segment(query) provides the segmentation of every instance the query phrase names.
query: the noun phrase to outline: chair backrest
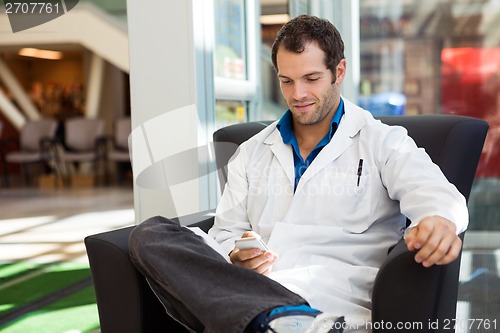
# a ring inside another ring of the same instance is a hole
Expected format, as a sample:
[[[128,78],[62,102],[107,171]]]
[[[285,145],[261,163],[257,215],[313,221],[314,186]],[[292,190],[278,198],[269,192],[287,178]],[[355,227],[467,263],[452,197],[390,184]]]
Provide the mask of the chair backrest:
[[[374,320],[408,321],[418,319],[425,325],[430,320],[455,319],[460,265],[460,259],[444,266],[434,266],[429,270],[413,260],[414,253],[406,252],[397,260],[379,271],[373,293],[373,314]],[[418,116],[392,116],[378,117],[384,124],[404,126],[418,146],[425,149],[432,159],[441,169],[449,181],[468,199],[488,128],[488,122],[470,117],[451,115],[420,115]],[[226,165],[240,144],[267,126],[271,122],[253,122],[233,125],[220,129],[214,133],[213,138],[221,191],[223,190],[227,177]],[[418,283],[423,284],[423,288],[416,291],[426,290],[426,293],[415,297],[406,297],[407,291],[412,289]],[[412,281],[405,280],[407,274]],[[409,273],[402,274],[402,270]]]
[[[251,122],[235,124],[224,127],[214,132],[213,136],[214,148],[216,164],[221,192],[223,191],[227,180],[227,165],[230,159],[236,151],[239,145],[253,136],[273,122],[271,121],[254,121],[256,122]]]
[[[430,268],[425,268],[413,260],[414,254],[407,251],[404,242],[400,242],[394,251],[389,254],[390,259],[380,269],[376,279],[372,297],[372,318],[374,322],[384,321],[414,322],[423,323],[426,329],[418,331],[425,332],[449,332],[454,330],[445,330],[442,324],[447,321],[452,322],[456,317],[456,311],[461,257],[447,265],[435,265]],[[489,126],[487,122],[479,119],[454,115],[423,115],[421,116],[410,116],[380,117],[382,122],[392,125],[399,125],[405,127],[418,146],[424,148],[431,158],[441,169],[449,181],[454,184],[468,201],[476,170]],[[439,329],[431,330],[427,327],[428,323],[437,321],[441,324]]]
[[[64,144],[70,149],[77,151],[90,151],[95,149],[96,145],[96,139],[103,135],[105,126],[104,120],[98,118],[94,119],[79,117],[66,120],[65,125],[65,139]]]
[[[21,130],[20,137],[20,146],[21,150],[26,151],[39,151],[41,139],[46,138],[53,139],[56,133],[58,122],[54,119],[40,119],[42,120],[29,121],[25,124]]]
[[[378,118],[383,122],[390,125],[397,125],[405,127],[410,135],[419,147],[424,148],[431,158],[441,169],[449,181],[455,185],[462,194],[468,199],[470,193],[476,170],[488,128],[488,124],[486,121],[469,117],[454,115],[420,115],[418,116],[387,116]]]
[[[450,182],[454,184],[465,197],[469,197],[477,165],[488,128],[488,122],[478,119],[469,117],[453,115],[420,115],[418,116],[385,116],[379,118],[383,123],[405,127],[418,146],[424,148],[431,158],[441,169]],[[269,125],[273,121],[256,121],[231,125],[217,130],[213,135],[217,169],[219,170],[219,178],[222,191],[227,178],[227,164],[239,145]]]
[[[129,117],[124,117],[119,119],[115,122],[115,126],[114,139],[116,147],[120,149],[120,150],[124,150],[128,151],[128,139],[131,132],[131,118]]]

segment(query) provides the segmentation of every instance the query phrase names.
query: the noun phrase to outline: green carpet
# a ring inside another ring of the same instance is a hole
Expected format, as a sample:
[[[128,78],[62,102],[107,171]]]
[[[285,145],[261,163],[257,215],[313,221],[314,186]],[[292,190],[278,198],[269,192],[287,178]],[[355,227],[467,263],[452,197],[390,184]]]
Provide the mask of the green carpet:
[[[64,333],[91,332],[99,330],[99,323],[95,295],[91,283],[89,265],[74,263],[37,264],[20,262],[0,266],[0,332],[5,333]]]

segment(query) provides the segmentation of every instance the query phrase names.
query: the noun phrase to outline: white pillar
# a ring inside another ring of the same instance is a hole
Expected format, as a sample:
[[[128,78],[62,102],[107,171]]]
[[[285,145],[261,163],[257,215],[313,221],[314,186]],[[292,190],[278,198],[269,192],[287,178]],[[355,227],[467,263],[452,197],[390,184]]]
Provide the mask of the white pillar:
[[[27,117],[31,120],[36,120],[40,119],[40,115],[38,111],[23,88],[8,67],[0,57],[0,75],[7,88],[14,97],[17,102]]]
[[[128,0],[127,6],[129,41],[132,129],[132,161],[134,173],[134,201],[137,223],[151,216],[160,215],[172,217],[198,211],[199,205],[199,187],[196,180],[186,183],[177,182],[179,174],[190,169],[200,167],[195,163],[181,163],[183,154],[198,146],[195,73],[195,45],[193,35],[193,0],[174,1],[152,0],[147,2]]]
[[[87,86],[86,103],[86,114],[85,114],[87,118],[97,118],[99,114],[99,110],[101,93],[103,80],[105,61],[100,57],[97,54],[93,53],[90,60],[88,82]]]

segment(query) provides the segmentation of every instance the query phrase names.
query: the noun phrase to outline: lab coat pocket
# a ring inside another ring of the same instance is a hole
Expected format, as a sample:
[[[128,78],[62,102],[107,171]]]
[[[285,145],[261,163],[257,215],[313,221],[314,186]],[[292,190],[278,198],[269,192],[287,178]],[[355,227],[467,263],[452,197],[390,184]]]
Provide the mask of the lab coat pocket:
[[[346,231],[352,233],[363,233],[371,224],[371,198],[370,179],[369,175],[358,176],[352,173],[336,173],[328,177],[327,181],[322,183],[321,200],[318,200],[318,206],[315,210],[316,220],[318,224],[327,224],[341,227]]]

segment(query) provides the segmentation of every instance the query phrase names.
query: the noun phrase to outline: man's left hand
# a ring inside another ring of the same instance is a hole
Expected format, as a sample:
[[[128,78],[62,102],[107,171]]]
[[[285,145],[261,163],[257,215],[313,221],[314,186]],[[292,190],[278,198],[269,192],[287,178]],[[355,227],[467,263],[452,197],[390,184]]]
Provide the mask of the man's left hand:
[[[459,256],[462,245],[462,241],[456,234],[456,228],[455,224],[445,218],[438,216],[433,216],[422,219],[418,225],[408,230],[405,237],[405,241],[407,246],[410,251],[416,250],[415,260],[420,263],[425,267],[429,267],[435,264],[440,265],[448,264],[453,261]]]

